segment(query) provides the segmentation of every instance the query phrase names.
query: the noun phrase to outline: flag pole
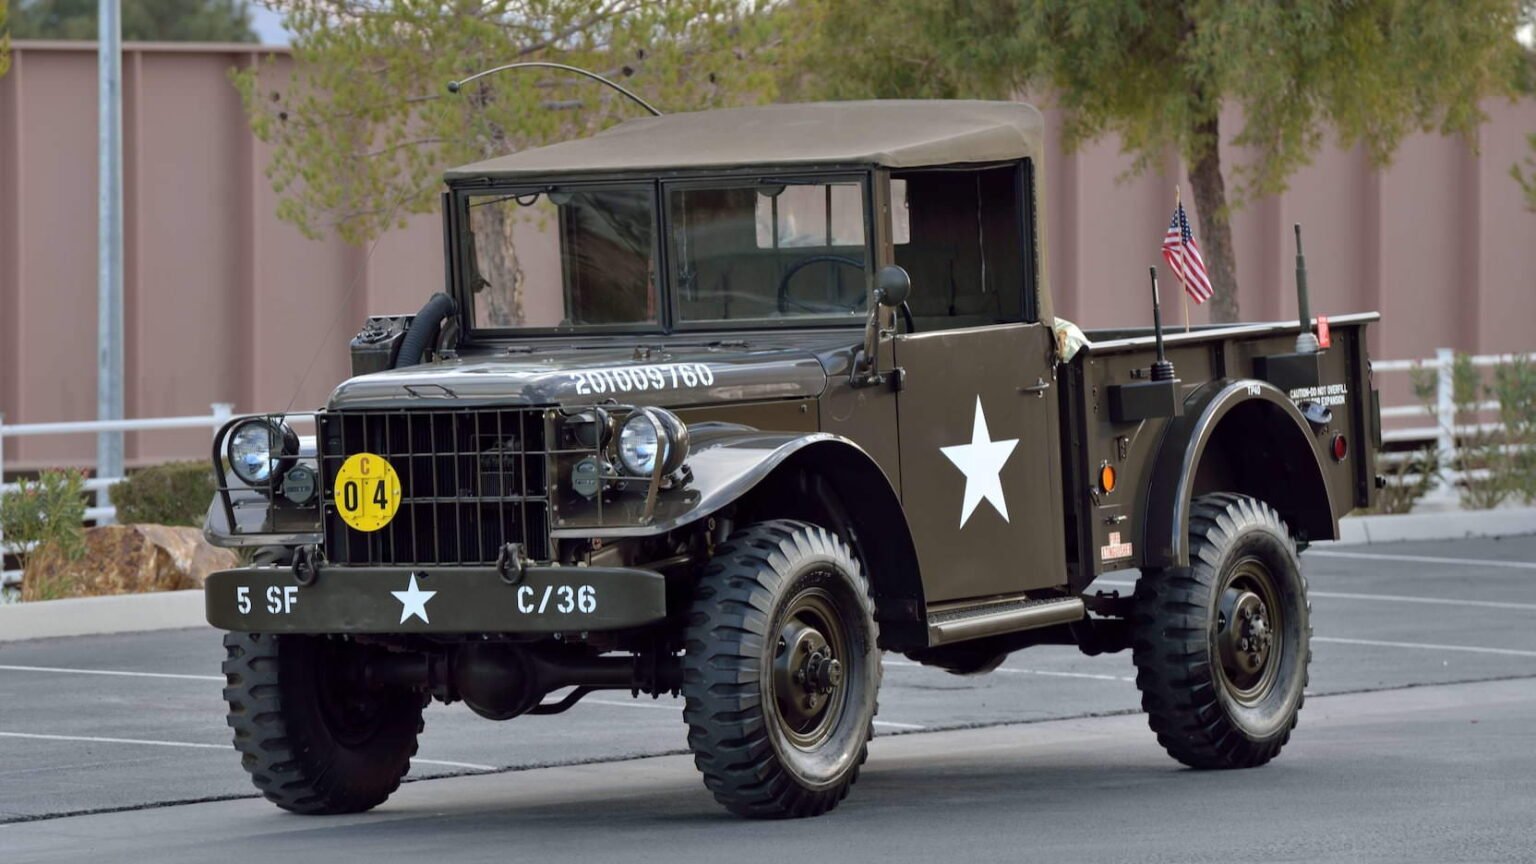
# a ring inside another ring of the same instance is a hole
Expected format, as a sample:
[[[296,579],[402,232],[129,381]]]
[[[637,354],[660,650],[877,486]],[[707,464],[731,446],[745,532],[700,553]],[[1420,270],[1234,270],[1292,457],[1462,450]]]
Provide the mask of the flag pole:
[[[1187,286],[1182,286],[1184,290],[1182,291],[1184,323],[1186,333],[1190,332],[1189,292]],[[1176,209],[1181,206],[1181,191],[1180,186],[1176,183]]]

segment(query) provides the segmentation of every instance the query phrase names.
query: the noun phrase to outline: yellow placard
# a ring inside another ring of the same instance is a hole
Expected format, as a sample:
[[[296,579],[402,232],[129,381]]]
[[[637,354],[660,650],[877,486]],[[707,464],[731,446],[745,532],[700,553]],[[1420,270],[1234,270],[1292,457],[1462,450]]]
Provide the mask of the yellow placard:
[[[334,488],[334,502],[338,513],[349,526],[361,532],[371,532],[381,529],[392,520],[399,508],[402,491],[398,475],[385,458],[369,453],[358,453],[347,458],[338,472]]]

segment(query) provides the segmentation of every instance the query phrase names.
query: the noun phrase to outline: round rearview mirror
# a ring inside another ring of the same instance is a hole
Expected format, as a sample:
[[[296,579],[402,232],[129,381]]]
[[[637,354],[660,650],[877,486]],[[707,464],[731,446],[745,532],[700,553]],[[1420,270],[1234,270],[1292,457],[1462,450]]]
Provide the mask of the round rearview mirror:
[[[879,292],[879,301],[882,305],[893,308],[898,307],[907,300],[910,292],[911,284],[909,275],[905,269],[897,265],[888,265],[881,268],[876,275],[876,287]]]

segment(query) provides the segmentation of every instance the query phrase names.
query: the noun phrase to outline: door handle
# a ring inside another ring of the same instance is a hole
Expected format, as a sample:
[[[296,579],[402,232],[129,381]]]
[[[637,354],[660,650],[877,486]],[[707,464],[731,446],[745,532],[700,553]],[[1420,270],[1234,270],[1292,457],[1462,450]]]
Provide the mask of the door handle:
[[[1033,385],[1019,387],[1018,389],[1021,394],[1032,394],[1039,398],[1043,398],[1047,389],[1052,385],[1042,377],[1037,379],[1037,383]]]

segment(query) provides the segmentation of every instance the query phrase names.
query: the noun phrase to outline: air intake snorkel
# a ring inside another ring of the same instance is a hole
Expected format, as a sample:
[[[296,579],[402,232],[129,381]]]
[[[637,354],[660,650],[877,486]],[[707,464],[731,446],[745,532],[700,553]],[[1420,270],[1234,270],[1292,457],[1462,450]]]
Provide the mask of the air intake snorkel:
[[[414,317],[405,335],[391,368],[399,368],[423,363],[426,350],[436,344],[443,322],[457,313],[457,304],[449,294],[439,292],[434,294]]]

